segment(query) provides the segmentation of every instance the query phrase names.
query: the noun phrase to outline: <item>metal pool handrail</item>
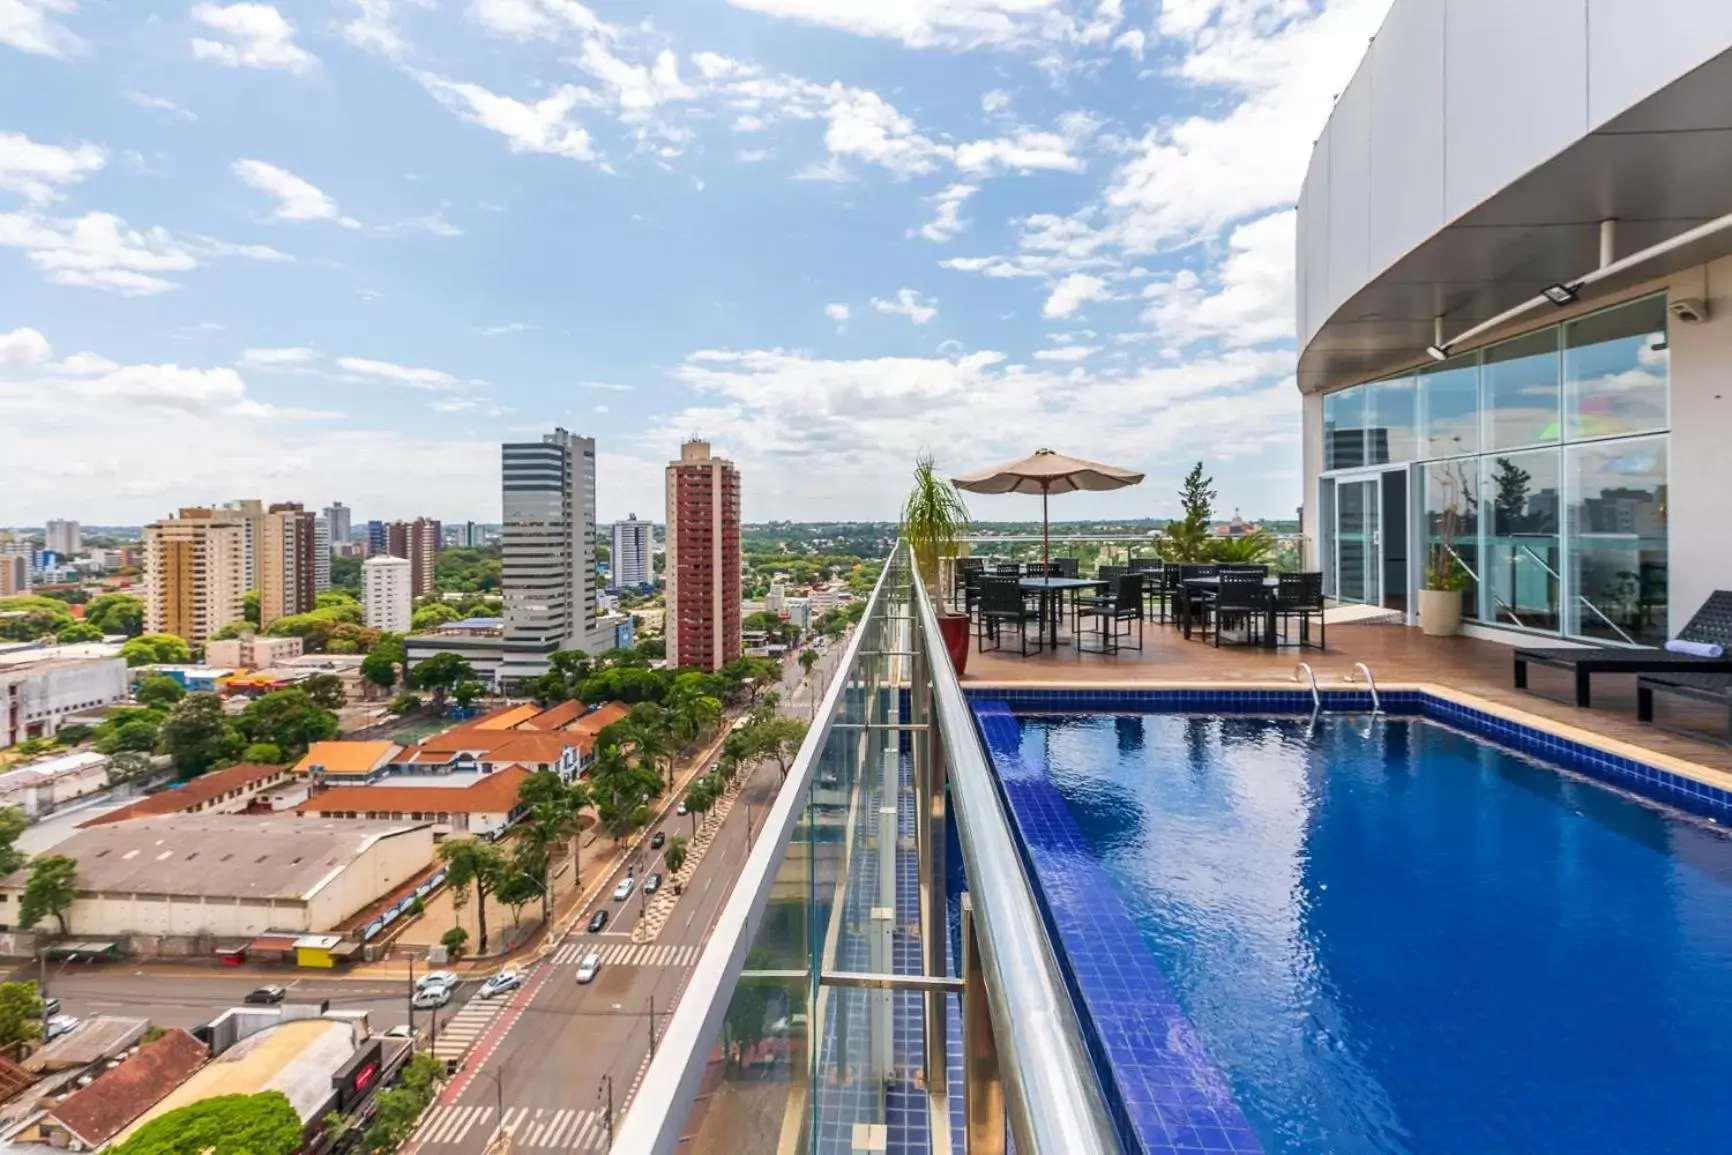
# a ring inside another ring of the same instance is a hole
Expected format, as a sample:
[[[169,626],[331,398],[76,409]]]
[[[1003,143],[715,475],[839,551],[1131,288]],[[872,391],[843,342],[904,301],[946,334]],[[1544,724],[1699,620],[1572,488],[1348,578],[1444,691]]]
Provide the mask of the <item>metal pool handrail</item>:
[[[960,844],[966,868],[993,1035],[997,1048],[1007,1113],[1018,1151],[1034,1155],[1104,1155],[1122,1150],[1087,1046],[1078,1012],[1068,993],[1031,884],[1020,858],[965,696],[947,658],[934,607],[920,580],[914,579],[916,621],[929,662],[935,718],[944,749]]]

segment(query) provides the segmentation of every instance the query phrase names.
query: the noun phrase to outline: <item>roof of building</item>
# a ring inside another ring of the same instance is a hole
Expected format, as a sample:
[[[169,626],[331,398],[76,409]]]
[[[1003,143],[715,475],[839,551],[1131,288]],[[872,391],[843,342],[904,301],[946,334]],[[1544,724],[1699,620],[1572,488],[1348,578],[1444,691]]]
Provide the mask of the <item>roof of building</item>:
[[[593,737],[609,725],[627,718],[630,713],[630,707],[621,702],[615,701],[607,703],[577,719],[564,727],[569,732],[579,733]]]
[[[96,1149],[182,1083],[210,1058],[207,1046],[182,1029],[172,1029],[53,1108],[50,1115],[90,1149]]]
[[[282,815],[177,814],[142,818],[80,830],[55,849],[77,860],[79,891],[89,893],[131,893],[175,896],[305,900],[380,839],[414,829],[419,824],[403,822],[314,822]],[[21,870],[0,880],[0,886],[23,887],[29,871]]]
[[[560,728],[575,720],[588,711],[588,705],[576,700],[568,700],[552,707],[520,723],[517,729],[535,731],[545,731]]]
[[[390,741],[337,741],[315,742],[294,769],[300,773],[309,773],[313,767],[319,767],[325,774],[359,774],[368,773],[396,754],[400,747]]]
[[[276,765],[243,763],[206,774],[177,787],[147,796],[122,808],[107,812],[79,825],[89,827],[146,816],[182,813],[237,789],[253,786],[286,772],[284,767]]]
[[[26,1069],[37,1072],[83,1066],[114,1056],[129,1047],[145,1034],[150,1025],[148,1019],[105,1015],[92,1015],[71,1032],[52,1041],[26,1058],[23,1065]]]
[[[17,766],[0,776],[7,778],[21,774],[31,776],[31,780],[49,780],[63,775],[77,773],[94,768],[106,766],[109,760],[108,756],[94,751],[83,751]]]
[[[503,618],[497,617],[472,617],[448,623],[442,628],[457,629],[503,629]]]
[[[541,713],[540,708],[532,704],[523,704],[512,707],[507,707],[491,712],[476,719],[468,724],[467,729],[490,731],[511,729]]]
[[[558,761],[566,748],[576,744],[569,734],[561,732],[479,730],[473,727],[460,727],[426,739],[417,747],[408,748],[398,760],[423,764],[447,761],[458,753],[471,753],[478,759],[490,761],[522,761],[532,763],[548,763]]]
[[[519,785],[530,772],[515,767],[484,775],[466,787],[384,785],[339,787],[320,792],[295,808],[298,814],[313,814],[337,812],[384,813],[446,812],[451,813],[506,813],[516,805]]]

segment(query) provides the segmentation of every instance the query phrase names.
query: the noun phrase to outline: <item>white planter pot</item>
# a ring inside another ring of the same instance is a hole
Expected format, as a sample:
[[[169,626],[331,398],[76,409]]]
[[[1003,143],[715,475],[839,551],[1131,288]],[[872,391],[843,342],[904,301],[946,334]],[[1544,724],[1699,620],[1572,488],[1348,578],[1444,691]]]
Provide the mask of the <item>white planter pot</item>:
[[[1460,590],[1433,590],[1423,589],[1418,591],[1418,602],[1420,625],[1423,633],[1429,636],[1453,636],[1458,632],[1461,620],[1462,594]]]

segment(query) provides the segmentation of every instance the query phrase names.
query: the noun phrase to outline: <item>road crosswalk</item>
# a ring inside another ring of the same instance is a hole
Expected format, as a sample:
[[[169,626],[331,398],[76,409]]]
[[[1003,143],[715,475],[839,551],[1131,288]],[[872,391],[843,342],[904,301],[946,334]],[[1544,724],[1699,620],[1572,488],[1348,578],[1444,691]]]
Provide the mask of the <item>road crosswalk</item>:
[[[512,1136],[511,1150],[542,1149],[562,1151],[605,1150],[608,1140],[607,1127],[603,1112],[584,1109],[512,1107],[504,1112],[504,1130]],[[412,1139],[420,1147],[455,1146],[469,1144],[479,1148],[493,1139],[499,1131],[494,1105],[441,1106],[430,1110]]]
[[[595,944],[581,940],[562,944],[551,958],[555,965],[576,965],[592,951],[598,954],[603,965],[624,966],[658,966],[685,967],[694,964],[701,950],[695,945],[614,943]]]
[[[510,1000],[504,996],[492,999],[473,998],[448,1020],[440,1023],[432,1051],[435,1058],[442,1060],[462,1057]]]

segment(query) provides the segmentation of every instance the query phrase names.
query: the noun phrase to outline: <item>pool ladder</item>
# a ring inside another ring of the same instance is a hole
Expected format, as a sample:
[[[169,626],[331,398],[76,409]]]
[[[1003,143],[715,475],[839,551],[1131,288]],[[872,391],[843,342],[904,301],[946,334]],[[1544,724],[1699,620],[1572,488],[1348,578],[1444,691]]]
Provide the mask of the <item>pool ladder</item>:
[[[1320,694],[1314,670],[1308,662],[1300,661],[1296,666],[1292,675],[1292,681],[1301,682],[1300,675],[1302,671],[1309,683],[1314,705],[1314,714],[1321,709]]]
[[[1352,671],[1343,675],[1343,681],[1351,684],[1356,682],[1355,673],[1362,673],[1365,681],[1369,688],[1373,706],[1372,716],[1382,713],[1380,698],[1373,674],[1369,666],[1364,662],[1356,662]]]

